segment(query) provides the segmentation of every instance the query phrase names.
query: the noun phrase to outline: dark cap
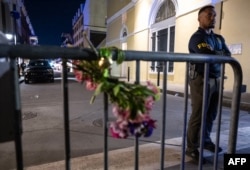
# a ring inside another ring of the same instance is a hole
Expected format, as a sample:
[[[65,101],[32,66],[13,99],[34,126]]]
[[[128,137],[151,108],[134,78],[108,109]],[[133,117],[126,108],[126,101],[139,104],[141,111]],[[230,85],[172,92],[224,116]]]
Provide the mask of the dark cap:
[[[207,5],[203,7],[199,10],[198,15],[200,15],[200,13],[201,13],[207,9],[212,9],[210,8],[214,9],[214,6],[212,5]]]

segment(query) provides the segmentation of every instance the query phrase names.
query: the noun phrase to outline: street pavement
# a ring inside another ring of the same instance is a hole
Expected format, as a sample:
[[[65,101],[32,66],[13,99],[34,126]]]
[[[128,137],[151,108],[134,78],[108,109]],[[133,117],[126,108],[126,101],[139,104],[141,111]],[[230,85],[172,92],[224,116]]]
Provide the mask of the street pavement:
[[[26,102],[22,104],[23,112],[23,144],[25,169],[30,170],[57,170],[65,169],[64,152],[63,113],[61,99],[62,96],[53,94],[61,91],[57,84],[61,80],[58,80],[53,84],[48,85],[51,91],[40,93],[37,92],[36,85],[21,85],[22,96],[25,92]],[[71,147],[72,151],[71,158],[71,169],[76,170],[76,169],[89,170],[95,169],[99,170],[103,169],[103,133],[102,124],[103,100],[102,95],[98,97],[92,106],[88,101],[93,93],[83,90],[83,86],[71,79],[69,86],[69,91],[79,91],[78,93],[70,94],[70,125]],[[182,144],[183,116],[184,106],[182,85],[177,85],[173,86],[169,85],[167,99],[167,113],[165,149],[165,165],[166,169],[180,169],[181,149]],[[162,99],[156,103],[152,112],[153,117],[157,120],[157,128],[151,138],[140,138],[139,158],[140,164],[139,169],[157,170],[160,166],[160,144],[162,109]],[[109,169],[127,170],[134,169],[134,141],[132,137],[125,139],[116,139],[109,137]],[[237,147],[237,153],[250,153],[250,124],[249,126],[250,116],[249,111],[250,95],[247,93],[242,93],[241,106],[244,106],[240,113],[238,134]],[[227,107],[223,107],[220,141],[220,146],[223,148],[223,152],[219,154],[219,167],[223,170],[223,153],[227,152],[228,137],[229,133],[230,109]],[[0,144],[0,168],[5,170],[14,169],[15,165],[13,142]],[[204,155],[209,161],[202,169],[211,169],[213,164],[213,155],[205,150]],[[190,158],[185,157],[185,165],[186,169],[197,169],[197,165],[192,164]],[[224,92],[224,104],[229,105],[232,94],[229,92]],[[111,114],[109,115],[110,121],[114,120]],[[24,91],[23,87],[27,87],[27,91]],[[211,136],[215,139],[215,132]],[[190,106],[188,112],[188,117],[190,114]],[[215,128],[218,123],[215,122]]]
[[[236,153],[245,153],[250,154],[250,125],[249,127],[250,115],[249,113],[250,109],[249,104],[250,96],[247,92],[242,94],[241,107],[245,110],[241,110],[239,119],[239,123]],[[160,169],[160,141],[154,141],[144,144],[140,145],[139,152],[139,169],[146,170],[156,170]],[[115,150],[109,151],[109,170],[134,170],[134,147],[128,147]],[[165,140],[165,170],[179,170],[180,168],[181,155],[182,137],[174,137]],[[91,169],[102,170],[103,168],[103,153],[99,153],[75,158],[72,159],[72,169],[81,170],[93,170]],[[220,135],[220,145],[223,149],[223,152],[219,153],[218,165],[218,169],[224,169],[223,155],[227,152],[227,148],[229,132],[230,108],[226,107],[223,107],[223,112],[221,126],[222,129]],[[42,169],[46,170],[55,169],[64,169],[64,161],[59,161],[55,163],[44,164],[39,166],[35,166],[27,168],[27,170],[38,170]],[[173,100],[177,98],[181,100],[183,95],[181,90],[182,86],[177,87],[177,86],[171,88],[170,85],[168,92],[168,100]],[[214,155],[208,151],[204,150],[204,155],[208,161],[202,168],[205,170],[209,170],[213,169]],[[176,113],[184,112],[181,104],[175,101],[170,105],[174,105],[175,113],[173,116],[178,117],[180,120],[182,115]],[[189,157],[185,157],[185,169],[190,170],[197,169],[198,165],[194,164]],[[224,105],[228,106],[230,102],[230,97],[233,95],[229,92],[224,92]],[[212,139],[215,139],[216,134],[213,131],[212,135]],[[169,108],[167,112],[172,109],[174,108]],[[179,121],[174,123],[180,123]]]

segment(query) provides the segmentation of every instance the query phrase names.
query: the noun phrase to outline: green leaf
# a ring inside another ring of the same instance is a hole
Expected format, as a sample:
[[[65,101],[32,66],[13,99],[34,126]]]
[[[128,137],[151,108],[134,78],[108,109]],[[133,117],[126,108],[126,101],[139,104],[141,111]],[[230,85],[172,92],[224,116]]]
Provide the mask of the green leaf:
[[[124,52],[120,50],[118,50],[117,63],[118,64],[120,64],[124,61],[125,57]]]
[[[105,77],[109,77],[109,73],[108,69],[104,69],[104,70],[103,76]]]
[[[107,93],[109,98],[109,102],[112,102],[113,104],[117,104],[120,108],[125,109],[129,109],[131,114],[129,119],[135,119],[139,113],[145,113],[146,109],[145,106],[145,102],[146,98],[150,96],[154,97],[154,100],[160,100],[160,93],[155,94],[152,90],[149,89],[145,86],[138,84],[133,84],[125,82],[113,77],[109,73],[110,66],[112,63],[112,55],[114,51],[117,56],[116,62],[119,66],[125,59],[125,55],[124,51],[112,46],[113,47],[108,47],[100,48],[98,52],[98,56],[99,60],[93,60],[89,61],[85,60],[80,60],[76,65],[75,63],[74,68],[82,72],[84,77],[91,78],[91,81],[98,84],[98,85],[90,101],[91,105],[95,101],[96,97],[101,93]],[[104,63],[100,64],[100,59],[104,59]]]
[[[155,101],[161,100],[160,99],[160,93],[157,94],[153,97],[155,97]]]
[[[95,96],[99,95],[102,91],[102,88],[104,83],[100,83],[100,85],[99,83],[95,91],[94,96]]]
[[[105,56],[106,54],[107,48],[100,48],[99,53],[100,57],[99,55],[100,58]]]
[[[101,47],[99,50],[99,57],[102,56],[103,56],[103,49]]]
[[[113,88],[114,96],[117,96],[120,90],[120,85],[119,84],[117,85]]]
[[[108,48],[101,48],[100,50],[100,54],[99,52],[100,56],[98,57],[102,57],[106,58],[111,54],[111,50]]]

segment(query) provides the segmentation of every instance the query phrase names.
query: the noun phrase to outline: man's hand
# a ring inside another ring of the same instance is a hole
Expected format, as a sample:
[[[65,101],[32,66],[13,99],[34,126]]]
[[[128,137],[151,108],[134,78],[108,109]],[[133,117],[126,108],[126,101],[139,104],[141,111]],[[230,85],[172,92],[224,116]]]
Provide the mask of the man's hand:
[[[215,51],[216,56],[217,55],[224,56],[230,56],[230,54],[228,54],[223,50],[218,50],[220,51]]]

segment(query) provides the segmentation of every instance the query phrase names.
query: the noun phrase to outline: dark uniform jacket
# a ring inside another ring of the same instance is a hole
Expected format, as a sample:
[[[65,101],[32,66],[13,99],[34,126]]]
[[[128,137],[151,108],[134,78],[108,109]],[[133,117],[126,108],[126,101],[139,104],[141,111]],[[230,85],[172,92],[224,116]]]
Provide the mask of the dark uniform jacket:
[[[216,55],[231,56],[231,54],[227,46],[226,46],[224,38],[220,35],[216,34],[212,32],[208,35],[202,28],[198,28],[198,29],[191,37],[189,43],[189,51],[190,53],[209,54]],[[220,65],[221,64],[213,63],[209,65],[209,77],[212,78],[216,78],[220,77]],[[193,66],[189,68],[191,68],[199,74],[203,75],[204,73],[204,64],[195,63],[190,65]]]

